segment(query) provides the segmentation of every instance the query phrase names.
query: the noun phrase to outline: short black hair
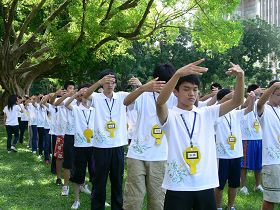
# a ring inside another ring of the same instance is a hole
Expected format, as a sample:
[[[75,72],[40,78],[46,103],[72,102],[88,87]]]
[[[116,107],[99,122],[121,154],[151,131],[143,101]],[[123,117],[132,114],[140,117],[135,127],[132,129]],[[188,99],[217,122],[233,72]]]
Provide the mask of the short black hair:
[[[274,83],[279,82],[279,80],[278,80],[274,80],[270,82],[268,86],[269,89]]]
[[[249,85],[247,89],[247,93],[251,93],[250,92],[255,90],[259,88],[259,85],[255,84],[250,84],[252,85]]]
[[[222,87],[219,83],[214,83],[210,85],[210,90],[214,89],[212,88],[215,87],[219,89],[217,90],[221,90],[222,88]]]
[[[158,81],[163,81],[168,82],[174,74],[176,70],[175,70],[174,66],[170,63],[165,63],[163,64],[157,64],[154,69],[153,74],[153,78],[157,78],[158,76]]]
[[[117,84],[117,77],[115,72],[113,71],[115,70],[110,69],[106,69],[102,71],[101,71],[99,75],[99,79],[101,79],[105,76],[109,75],[113,75],[115,77],[115,81]]]
[[[78,90],[81,90],[83,88],[88,88],[92,85],[88,83],[84,84],[83,84],[79,86]]]
[[[66,83],[65,81],[64,88],[66,91],[68,87],[68,86],[72,85],[75,86],[75,83],[72,81],[67,81]]]
[[[200,84],[199,77],[197,75],[191,74],[193,75],[189,75],[181,77],[178,81],[175,87],[176,90],[179,91],[179,88],[182,83],[187,82],[198,86],[198,89]]]
[[[217,100],[219,101],[220,100],[225,96],[231,92],[231,90],[229,89],[224,89],[226,88],[219,90],[217,94]]]

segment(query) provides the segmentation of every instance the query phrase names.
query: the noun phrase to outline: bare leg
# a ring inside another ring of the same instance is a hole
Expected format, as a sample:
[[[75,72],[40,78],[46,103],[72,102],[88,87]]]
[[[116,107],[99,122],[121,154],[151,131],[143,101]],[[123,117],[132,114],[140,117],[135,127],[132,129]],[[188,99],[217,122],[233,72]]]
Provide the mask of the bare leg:
[[[68,186],[69,185],[70,171],[69,169],[64,169],[64,186]]]
[[[274,208],[274,203],[273,203],[263,200],[262,210],[273,210]]]
[[[261,171],[254,171],[255,177],[255,183],[256,181],[255,185],[256,187],[260,185],[261,183]]]
[[[237,188],[230,188],[229,186],[228,191],[228,206],[229,208],[234,206],[235,197],[236,197]]]
[[[246,178],[247,174],[247,169],[246,168],[242,168],[241,171],[241,187],[248,185],[247,184],[247,176]]]
[[[217,208],[221,208],[222,206],[223,191],[223,190],[218,189],[220,188],[216,188],[215,191],[215,195]]]
[[[57,178],[60,178],[61,180],[62,174],[62,169],[63,159],[56,159],[56,168]]]
[[[75,197],[75,201],[80,201],[80,185],[76,183],[74,183],[74,189]]]

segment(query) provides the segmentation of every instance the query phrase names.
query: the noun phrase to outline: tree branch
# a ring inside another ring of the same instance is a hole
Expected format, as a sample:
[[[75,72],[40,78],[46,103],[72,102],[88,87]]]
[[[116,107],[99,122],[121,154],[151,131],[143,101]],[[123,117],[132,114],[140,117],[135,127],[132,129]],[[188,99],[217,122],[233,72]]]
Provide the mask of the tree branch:
[[[41,0],[41,1],[38,5],[33,7],[32,10],[27,17],[22,25],[21,29],[20,27],[20,32],[13,45],[15,45],[12,47],[18,47],[21,40],[22,40],[23,36],[26,31],[27,27],[36,14],[42,7],[43,5],[46,1],[47,0]]]
[[[29,58],[28,58],[21,64],[17,67],[17,69],[24,68],[30,65],[31,65],[31,59],[34,58],[38,58],[40,57],[50,50],[50,48],[48,47],[44,47],[34,53],[33,55],[29,56]]]
[[[67,7],[71,0],[65,0],[48,18],[40,25],[32,35],[24,44],[19,47],[13,52],[15,59],[19,59],[20,56],[28,51],[30,51],[33,47],[33,43],[36,39],[36,35],[41,32],[46,28],[47,24],[51,22],[56,17]]]
[[[132,8],[136,7],[138,3],[141,0],[129,0],[125,2],[117,8],[117,12],[113,13],[108,13],[108,9],[107,11],[108,15],[106,13],[106,17],[101,21],[100,20],[100,25],[104,25],[105,23],[105,21],[107,21],[111,19],[115,14],[117,14],[118,11],[126,10]]]
[[[47,69],[50,69],[55,65],[59,64],[61,61],[62,60],[57,57],[56,57],[52,59],[48,59],[44,61],[34,65],[22,68],[19,68],[14,71],[15,74],[21,74],[29,72],[36,73],[37,75],[38,71],[40,74],[41,72],[46,70],[47,72]]]
[[[133,32],[129,33],[127,33],[117,32],[117,36],[122,37],[128,39],[134,38],[135,37],[140,34],[140,31],[150,11],[150,9],[154,1],[155,0],[150,0],[148,3],[148,4],[144,13],[141,19]]]
[[[77,46],[82,40],[84,37],[85,32],[84,31],[85,23],[86,9],[87,7],[86,0],[83,0],[83,13],[81,27],[81,31],[79,36],[75,43],[74,42],[73,48]]]
[[[109,36],[103,39],[93,47],[91,48],[90,49],[91,53],[92,52],[98,51],[96,50],[98,49],[103,45],[108,42],[114,40],[118,39],[117,38],[112,36]]]
[[[100,25],[104,25],[104,23],[108,18],[111,11],[112,6],[114,2],[114,0],[110,0],[110,1],[105,17],[100,21]]]
[[[18,0],[13,0],[11,6],[9,10],[9,15],[7,21],[5,25],[5,31],[3,39],[3,45],[4,55],[6,54],[9,46],[10,36],[11,31],[12,29],[12,25],[16,11]]]

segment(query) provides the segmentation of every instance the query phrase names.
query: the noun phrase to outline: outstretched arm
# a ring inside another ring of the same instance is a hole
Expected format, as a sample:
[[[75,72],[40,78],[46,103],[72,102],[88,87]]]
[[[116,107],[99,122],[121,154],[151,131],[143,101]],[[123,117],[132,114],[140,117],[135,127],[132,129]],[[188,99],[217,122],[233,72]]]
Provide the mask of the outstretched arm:
[[[124,100],[124,105],[127,106],[134,102],[143,92],[160,92],[163,87],[163,86],[165,83],[165,81],[158,81],[158,78],[156,78],[154,79],[142,86],[141,86],[129,94]]]
[[[276,89],[280,88],[280,82],[275,82],[273,85],[266,90],[265,91],[260,98],[257,104],[257,110],[258,116],[261,116],[263,114],[264,108],[265,103],[268,101],[269,97],[273,94]]]
[[[226,72],[228,75],[232,75],[236,76],[236,83],[234,93],[232,99],[229,100],[221,104],[220,110],[219,112],[219,116],[222,116],[234,109],[238,107],[239,105],[243,104],[244,96],[244,71],[239,67],[241,66],[237,65],[231,63],[232,67]]]

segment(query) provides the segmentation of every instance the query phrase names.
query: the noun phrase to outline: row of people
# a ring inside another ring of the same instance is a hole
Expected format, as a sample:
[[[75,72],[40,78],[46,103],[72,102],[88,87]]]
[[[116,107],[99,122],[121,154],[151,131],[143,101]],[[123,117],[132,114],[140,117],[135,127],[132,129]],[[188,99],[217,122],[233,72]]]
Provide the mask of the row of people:
[[[45,109],[51,116],[49,133],[57,137],[54,154],[56,158],[56,169],[58,180],[61,180],[61,166],[64,165],[64,183],[62,195],[68,195],[69,187],[70,169],[72,169],[71,179],[75,184],[75,201],[72,207],[77,209],[80,205],[78,196],[80,187],[84,182],[87,164],[93,187],[91,209],[104,209],[106,196],[106,183],[109,175],[111,183],[111,201],[112,209],[141,209],[146,191],[147,193],[147,204],[149,209],[212,209],[221,208],[223,189],[227,180],[229,187],[228,208],[234,209],[234,202],[236,191],[240,184],[240,166],[243,154],[242,141],[241,126],[247,124],[246,133],[254,132],[260,144],[256,152],[260,157],[261,139],[261,124],[263,128],[263,149],[264,159],[262,164],[273,174],[274,178],[270,180],[268,173],[264,174],[265,186],[263,208],[268,209],[279,201],[279,191],[275,187],[280,180],[275,178],[279,171],[279,143],[277,134],[279,122],[273,118],[279,118],[279,101],[277,93],[279,86],[279,81],[272,84],[256,104],[254,92],[250,92],[245,104],[246,109],[234,110],[243,104],[244,86],[244,72],[238,65],[234,65],[228,70],[228,74],[236,76],[236,83],[234,92],[224,89],[220,90],[212,99],[194,106],[198,98],[199,81],[197,76],[206,72],[208,68],[197,66],[204,60],[200,60],[185,66],[176,71],[170,64],[158,65],[154,71],[154,79],[131,92],[114,92],[116,85],[116,77],[113,71],[108,70],[101,73],[99,81],[88,88],[84,87],[74,94],[74,85],[65,87],[66,92],[58,91],[54,94],[49,94],[41,99],[39,108]],[[127,143],[127,130],[132,130],[130,143],[127,156],[127,178],[124,191],[124,202],[122,189],[124,166],[124,147]],[[127,129],[127,112],[130,116],[130,127]],[[102,93],[94,93],[100,86],[104,87]],[[36,140],[32,140],[32,150],[36,148]],[[245,169],[248,160],[244,158],[242,162]],[[261,161],[257,161],[257,172],[259,172]],[[44,139],[42,148],[49,148],[44,142],[49,140]],[[32,120],[32,108],[27,109]],[[135,78],[130,82],[139,84]],[[270,105],[267,109],[267,99]],[[271,115],[271,108],[275,114]],[[256,186],[260,188],[259,181]],[[272,126],[266,127],[268,123]]]

